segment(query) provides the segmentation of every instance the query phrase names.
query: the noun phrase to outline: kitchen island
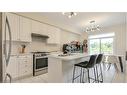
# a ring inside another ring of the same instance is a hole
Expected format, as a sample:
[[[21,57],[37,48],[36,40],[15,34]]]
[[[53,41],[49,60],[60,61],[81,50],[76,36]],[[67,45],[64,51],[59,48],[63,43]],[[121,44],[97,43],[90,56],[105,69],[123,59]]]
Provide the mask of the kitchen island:
[[[81,62],[82,62],[89,59],[89,58],[88,54],[84,53],[74,53],[64,56],[60,55],[62,54],[51,54],[48,58],[48,82],[51,83],[71,83],[72,81],[73,72],[73,68],[74,64]],[[79,72],[76,72],[77,75]],[[75,70],[78,71],[80,70]]]

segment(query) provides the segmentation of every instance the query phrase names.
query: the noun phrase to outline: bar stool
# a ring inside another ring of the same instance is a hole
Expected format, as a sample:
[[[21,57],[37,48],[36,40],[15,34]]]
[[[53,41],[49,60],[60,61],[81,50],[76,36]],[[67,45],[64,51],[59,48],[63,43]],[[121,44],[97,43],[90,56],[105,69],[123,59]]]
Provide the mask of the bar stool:
[[[78,78],[79,77],[80,77],[80,81],[81,83],[83,78],[84,80],[84,69],[88,70],[87,71],[88,77],[88,81],[90,84],[90,79],[92,79],[96,81],[96,74],[94,66],[95,64],[97,55],[92,55],[91,54],[90,59],[91,60],[83,62],[76,64],[74,64],[73,75],[72,83],[74,83],[74,80]],[[75,71],[76,67],[80,67],[81,69],[81,70],[80,73],[81,71],[80,75],[79,75],[75,77]],[[89,69],[90,69],[93,68],[94,72],[94,79],[90,77],[89,73]],[[82,68],[83,70],[83,77],[82,74]]]
[[[97,80],[99,82],[103,82],[103,73],[101,63],[102,63],[103,55],[104,54],[99,54],[96,60],[96,65],[95,66],[96,70]],[[98,70],[101,72],[99,74]],[[98,66],[100,67],[100,71],[99,69]],[[102,80],[99,79],[100,77],[101,79]]]

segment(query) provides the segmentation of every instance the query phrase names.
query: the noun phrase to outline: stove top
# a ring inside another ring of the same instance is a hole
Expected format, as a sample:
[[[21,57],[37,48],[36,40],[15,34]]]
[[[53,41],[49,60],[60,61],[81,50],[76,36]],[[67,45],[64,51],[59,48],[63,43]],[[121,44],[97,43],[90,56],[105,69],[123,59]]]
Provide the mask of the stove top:
[[[39,53],[46,54],[47,53],[51,53],[49,52],[42,52],[38,51],[36,52],[31,52],[33,53],[37,53],[35,54]]]
[[[49,55],[50,52],[42,52],[38,51],[40,52],[36,51],[38,52],[32,52],[36,58],[37,57],[45,56]]]

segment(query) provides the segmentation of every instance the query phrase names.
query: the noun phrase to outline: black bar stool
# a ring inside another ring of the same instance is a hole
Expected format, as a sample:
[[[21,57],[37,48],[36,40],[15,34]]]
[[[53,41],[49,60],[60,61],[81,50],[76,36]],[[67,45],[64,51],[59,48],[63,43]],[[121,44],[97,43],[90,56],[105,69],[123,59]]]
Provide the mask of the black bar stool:
[[[90,59],[91,60],[83,62],[76,64],[74,64],[73,75],[72,83],[74,83],[74,80],[79,77],[80,77],[80,82],[82,82],[84,78],[84,69],[87,69],[88,79],[89,84],[90,83],[90,79],[92,79],[96,81],[96,74],[94,66],[96,62],[96,59],[97,55],[92,55],[91,54]],[[80,75],[79,75],[75,77],[75,71],[76,67],[81,67],[81,71]],[[94,78],[91,78],[89,74],[89,69],[92,68],[93,68],[94,72]],[[83,70],[83,77],[82,74],[82,68]]]
[[[99,82],[103,82],[103,73],[101,63],[102,63],[103,55],[104,54],[99,54],[96,60],[96,66],[95,64],[96,69],[97,81]],[[97,71],[99,70],[100,72]],[[99,67],[98,68],[98,66],[99,66]],[[99,68],[100,68],[101,69],[99,69]],[[101,78],[101,79],[100,80],[100,78]]]

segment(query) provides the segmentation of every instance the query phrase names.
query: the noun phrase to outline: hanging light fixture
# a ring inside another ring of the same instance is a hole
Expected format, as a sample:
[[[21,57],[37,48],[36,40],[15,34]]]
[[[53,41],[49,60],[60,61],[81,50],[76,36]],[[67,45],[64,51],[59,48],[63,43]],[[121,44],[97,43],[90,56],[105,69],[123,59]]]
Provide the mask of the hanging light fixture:
[[[72,18],[72,17],[77,15],[77,13],[75,12],[63,12],[62,14],[68,17],[68,18]]]
[[[89,22],[90,24],[90,26],[88,27],[86,27],[86,32],[87,32],[99,31],[100,30],[100,26],[96,24],[94,20],[93,20]]]

